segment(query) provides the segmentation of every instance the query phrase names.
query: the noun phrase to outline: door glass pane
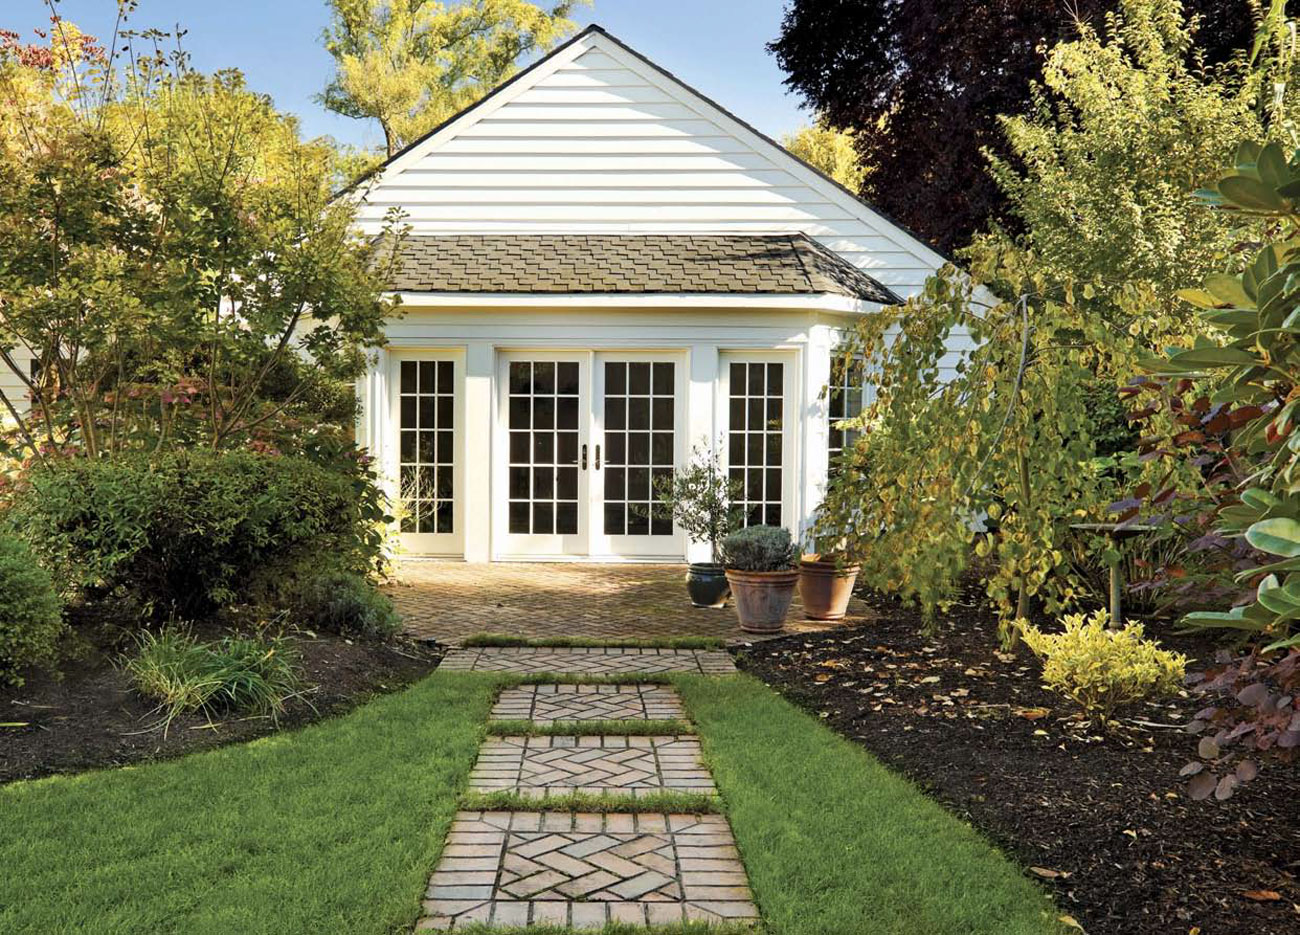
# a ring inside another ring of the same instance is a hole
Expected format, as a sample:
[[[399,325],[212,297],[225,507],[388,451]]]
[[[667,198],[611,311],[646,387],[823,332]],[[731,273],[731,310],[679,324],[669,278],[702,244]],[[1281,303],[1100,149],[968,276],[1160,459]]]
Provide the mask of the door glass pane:
[[[604,534],[614,536],[672,535],[672,521],[657,504],[652,479],[670,476],[674,466],[675,452],[675,362],[613,362],[604,364],[605,461],[604,508]]]
[[[579,426],[579,374],[577,362],[516,361],[509,363],[507,412],[510,446],[508,529],[512,535],[576,535],[579,527],[578,490]]]
[[[399,384],[399,427],[401,442],[399,456],[400,497],[403,516],[401,526],[402,532],[424,534],[449,534],[454,532],[454,407],[455,363],[449,360],[425,361],[406,360],[400,363]]]
[[[782,525],[782,453],[784,364],[768,362],[731,363],[729,395],[729,476],[741,484],[742,494],[739,506],[745,525]]]

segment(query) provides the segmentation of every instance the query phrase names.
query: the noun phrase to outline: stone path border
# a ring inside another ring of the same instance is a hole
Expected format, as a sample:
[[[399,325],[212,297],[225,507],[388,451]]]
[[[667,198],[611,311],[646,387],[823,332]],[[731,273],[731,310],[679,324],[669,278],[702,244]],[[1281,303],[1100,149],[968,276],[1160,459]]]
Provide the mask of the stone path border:
[[[550,684],[521,686],[503,690],[490,714],[493,720],[527,720],[540,724],[549,724],[555,721],[602,720],[681,720],[686,716],[676,693],[670,687],[655,685],[591,685]]]
[[[473,925],[506,928],[548,925],[597,930],[613,922],[651,927],[697,921],[755,924],[758,914],[734,838],[724,815],[618,813],[622,800],[667,792],[716,795],[716,786],[701,760],[699,740],[695,736],[643,735],[545,736],[488,736],[469,780],[472,792],[509,792],[536,800],[538,811],[458,811],[428,888],[417,931],[460,930]],[[460,671],[615,675],[680,671],[723,675],[736,671],[729,654],[694,650],[557,649],[508,647],[463,649],[450,652],[440,667]],[[681,700],[671,686],[627,684],[575,685],[522,685],[503,690],[493,706],[493,719],[537,722],[618,720],[685,721]],[[575,793],[612,796],[609,814],[544,811],[547,797]]]
[[[708,771],[701,765],[699,741],[693,737],[649,736],[536,736],[532,737],[489,737],[484,743],[470,781],[470,791],[489,792],[506,791],[538,797],[571,793],[644,795],[666,791],[690,794],[716,794],[716,789]]]
[[[418,931],[450,930],[476,923],[499,927],[549,925],[597,929],[612,921],[651,926],[692,921],[728,922],[757,921],[758,915],[727,820],[719,815],[462,812],[456,815],[442,861],[431,879]]]
[[[443,659],[439,669],[454,671],[472,671],[526,674],[554,673],[563,674],[612,675],[681,672],[692,672],[709,675],[733,674],[736,670],[730,654],[722,651],[652,649],[487,647],[451,650]]]

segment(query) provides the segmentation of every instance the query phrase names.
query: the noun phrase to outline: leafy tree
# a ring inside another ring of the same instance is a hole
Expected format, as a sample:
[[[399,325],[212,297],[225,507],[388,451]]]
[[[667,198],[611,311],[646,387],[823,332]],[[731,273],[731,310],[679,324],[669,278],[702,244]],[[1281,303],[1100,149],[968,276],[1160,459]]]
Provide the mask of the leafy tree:
[[[575,29],[569,15],[578,0],[557,0],[547,9],[525,0],[464,0],[448,5],[432,0],[329,0],[333,18],[323,39],[336,64],[335,76],[320,98],[327,108],[349,117],[377,120],[383,129],[388,157],[485,95],[514,74],[522,56],[549,49]]]
[[[353,233],[353,207],[329,198],[335,154],[325,142],[301,140],[296,121],[275,111],[268,97],[250,92],[236,71],[204,76],[190,71],[183,55],[135,50],[135,42],[162,43],[160,34],[126,38],[133,48],[128,67],[77,40],[75,28],[57,18],[44,53],[10,44],[0,48],[0,167],[7,184],[0,191],[0,362],[26,384],[32,405],[26,414],[21,400],[0,399],[18,425],[17,445],[26,458],[71,448],[96,457],[132,449],[201,445],[216,448],[253,443],[271,448],[309,444],[320,425],[320,406],[334,408],[341,432],[353,413],[335,405],[333,388],[359,373],[362,348],[377,342],[393,305],[382,293],[388,252],[366,245]],[[39,361],[34,374],[16,362],[12,349],[25,348]]]
[[[1007,199],[985,171],[984,148],[1008,155],[997,118],[1033,112],[1032,83],[1043,77],[1043,50],[1077,35],[1076,19],[1097,26],[1106,12],[1119,6],[1118,0],[1080,0],[1074,3],[1045,3],[1031,0],[794,0],[787,9],[780,38],[769,46],[788,75],[787,83],[835,127],[854,129],[864,164],[874,167],[863,194],[941,249],[960,249],[991,220],[1006,217]],[[1186,12],[1207,17],[1199,44],[1208,62],[1222,62],[1247,45],[1252,29],[1253,0],[1187,0]]]
[[[816,168],[852,192],[860,192],[869,169],[861,163],[855,144],[854,132],[837,130],[819,120],[816,125],[804,127],[797,131],[782,138],[782,145],[794,155]]]
[[[979,238],[964,255],[970,277],[948,270],[904,307],[860,324],[852,344],[877,372],[878,398],[861,419],[863,434],[843,459],[823,509],[827,532],[850,528],[850,549],[863,563],[863,581],[914,599],[931,612],[951,596],[971,550],[987,558],[986,588],[1000,610],[1008,639],[1034,599],[1056,614],[1091,592],[1075,565],[1119,560],[1105,545],[1081,541],[1071,524],[1108,519],[1108,505],[1143,483],[1155,497],[1195,480],[1195,468],[1113,456],[1124,429],[1096,400],[1115,396],[1143,354],[1164,346],[1189,346],[1205,326],[1174,295],[1187,270],[1209,271],[1228,259],[1237,240],[1263,231],[1256,219],[1198,214],[1187,189],[1221,157],[1222,127],[1264,129],[1252,72],[1243,61],[1202,75],[1188,69],[1192,35],[1173,0],[1126,0],[1124,17],[1112,17],[1104,37],[1089,29],[1052,51],[1038,115],[1006,121],[1012,145],[1027,167],[1020,175],[1006,162],[994,164],[1028,230],[1017,239],[1001,233]],[[951,373],[942,366],[951,341],[968,339],[976,345]],[[973,532],[972,518],[989,516],[989,531]],[[976,291],[971,282],[987,283],[994,298]],[[1156,431],[1175,419],[1165,412]]]

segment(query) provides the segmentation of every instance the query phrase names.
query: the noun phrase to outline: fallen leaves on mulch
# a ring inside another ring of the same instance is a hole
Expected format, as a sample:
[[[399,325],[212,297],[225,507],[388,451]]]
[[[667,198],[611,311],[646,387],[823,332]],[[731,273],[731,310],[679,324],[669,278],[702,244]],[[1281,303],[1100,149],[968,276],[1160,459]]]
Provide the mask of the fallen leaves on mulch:
[[[1139,706],[1122,735],[1104,734],[1039,684],[1040,666],[1028,650],[1004,651],[997,645],[995,623],[976,592],[970,590],[927,636],[916,613],[888,600],[864,594],[879,618],[858,629],[794,636],[742,650],[738,664],[917,782],[961,818],[972,823],[1050,889],[1064,918],[1093,935],[1166,935],[1300,932],[1300,770],[1270,766],[1227,802],[1192,802],[1179,771],[1194,751],[1194,740],[1180,730],[1194,708],[1191,701]],[[1167,645],[1195,656],[1211,652],[1211,645],[1177,637],[1149,626]]]

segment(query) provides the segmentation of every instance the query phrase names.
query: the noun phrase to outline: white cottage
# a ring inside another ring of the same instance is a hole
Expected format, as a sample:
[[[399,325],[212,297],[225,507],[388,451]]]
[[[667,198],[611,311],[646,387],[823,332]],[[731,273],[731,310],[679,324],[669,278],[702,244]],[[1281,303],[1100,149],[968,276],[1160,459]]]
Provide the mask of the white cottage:
[[[387,162],[358,195],[363,231],[377,234],[389,209],[402,208],[412,233],[394,288],[404,302],[363,382],[359,432],[403,506],[403,540],[408,553],[468,560],[705,560],[708,546],[691,545],[651,501],[654,481],[689,460],[693,448],[715,447],[730,473],[743,481],[746,519],[804,531],[818,505],[836,438],[825,388],[839,334],[854,319],[914,293],[945,258],[771,140],[595,25]],[[860,394],[835,397],[850,407]]]

